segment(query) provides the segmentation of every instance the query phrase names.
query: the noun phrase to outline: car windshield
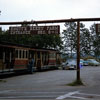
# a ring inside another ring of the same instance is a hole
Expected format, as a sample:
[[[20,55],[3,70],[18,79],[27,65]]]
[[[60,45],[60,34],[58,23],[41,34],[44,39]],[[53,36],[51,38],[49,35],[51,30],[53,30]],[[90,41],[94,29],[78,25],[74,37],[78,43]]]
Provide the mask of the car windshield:
[[[97,61],[93,59],[88,59],[88,61],[92,62],[96,62],[97,64]]]
[[[69,61],[68,59],[68,64],[75,65],[76,65],[76,60],[74,59],[70,59]]]
[[[80,61],[85,61],[82,59],[80,59]]]

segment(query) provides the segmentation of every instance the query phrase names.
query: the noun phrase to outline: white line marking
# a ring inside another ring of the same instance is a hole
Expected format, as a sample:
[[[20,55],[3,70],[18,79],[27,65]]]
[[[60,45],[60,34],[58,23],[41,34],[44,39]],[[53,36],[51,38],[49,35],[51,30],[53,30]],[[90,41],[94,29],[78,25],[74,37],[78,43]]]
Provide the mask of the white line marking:
[[[55,99],[64,99],[69,97],[70,98],[82,99],[86,99],[86,97],[74,96],[76,94],[86,95],[91,96],[96,96],[100,97],[100,95],[98,94],[93,94],[81,93],[78,91],[73,91],[75,92],[70,92],[64,95],[62,95],[58,97],[57,97],[58,96],[56,95],[51,95],[53,96],[47,95],[49,96],[42,96],[44,95],[40,96],[14,96],[4,97],[0,97],[0,99],[6,98],[10,99],[11,98],[33,98],[31,97],[36,98],[47,98],[52,97],[56,97],[58,98]],[[28,93],[41,94],[58,94],[59,96],[59,93],[61,94],[61,93],[65,94],[63,93],[67,93],[66,92],[52,92],[53,91],[49,92],[41,92],[27,91],[22,91],[8,90],[2,90],[4,91],[0,91],[0,95],[1,94],[5,93],[3,94],[7,93],[17,93],[15,94],[19,93],[22,94],[20,93],[30,94]]]
[[[15,90],[2,90],[4,91],[0,91],[0,95],[2,93],[13,92]]]
[[[78,91],[73,91],[75,92],[70,92],[67,94],[57,97],[56,99],[62,99],[70,97],[72,97],[72,95],[77,94],[80,92]],[[81,98],[81,97],[80,96],[80,98]],[[84,99],[85,99],[85,98],[84,97]]]
[[[48,94],[46,93],[54,94],[58,94],[61,93],[59,94],[63,93],[62,94],[67,92],[51,92],[53,91],[49,92],[41,92],[29,91],[21,91],[9,90],[3,90],[5,91],[0,91],[0,93],[7,93],[5,92],[14,93],[24,93],[28,94],[28,93],[41,94]]]
[[[82,97],[70,96],[70,98],[72,98],[76,99],[74,98],[79,99],[85,99],[83,100],[87,99]]]
[[[79,93],[77,94],[89,95],[96,96],[100,96],[99,94],[89,94],[83,93]]]
[[[84,98],[85,97],[73,96],[75,94],[87,95],[90,96],[100,96],[99,94],[93,94],[81,93],[78,91],[73,91],[75,92],[70,92],[67,94],[57,97],[56,99],[62,99],[70,97],[71,98],[84,99],[86,99],[86,97]]]
[[[58,93],[56,94],[61,93],[67,93],[65,92],[51,92],[53,91],[49,92],[40,92],[28,91],[20,91],[22,92],[18,91],[14,91],[13,93],[34,93],[38,94],[42,93],[40,94],[49,93],[56,93],[54,94]]]
[[[0,99],[5,99],[18,98],[53,98],[57,96],[10,96],[8,97],[0,97]]]

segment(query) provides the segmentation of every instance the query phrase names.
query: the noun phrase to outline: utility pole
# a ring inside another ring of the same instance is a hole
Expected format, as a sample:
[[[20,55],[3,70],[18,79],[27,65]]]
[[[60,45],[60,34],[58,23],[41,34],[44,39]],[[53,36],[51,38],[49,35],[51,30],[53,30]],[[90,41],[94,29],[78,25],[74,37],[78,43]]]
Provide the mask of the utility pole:
[[[80,21],[77,21],[77,81],[80,81]]]

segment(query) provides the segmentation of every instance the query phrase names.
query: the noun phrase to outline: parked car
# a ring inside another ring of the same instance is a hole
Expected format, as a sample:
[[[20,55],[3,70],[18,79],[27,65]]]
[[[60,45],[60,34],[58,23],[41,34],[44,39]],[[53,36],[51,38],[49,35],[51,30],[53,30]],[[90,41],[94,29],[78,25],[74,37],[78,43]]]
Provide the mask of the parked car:
[[[67,60],[66,62],[62,63],[62,65],[61,65],[63,70],[66,69],[66,68],[68,64]]]
[[[62,69],[76,69],[76,60],[75,59],[72,59],[68,60],[64,63],[62,65]]]
[[[80,59],[80,64],[83,65],[84,65],[84,60],[82,59]]]
[[[89,61],[81,59],[80,60],[80,64],[84,66],[88,66]]]
[[[84,66],[88,66],[89,65],[89,61],[85,60],[84,60],[83,64]]]
[[[100,65],[99,61],[98,63],[95,59],[89,59],[87,60],[88,64],[88,65],[95,66],[99,66]]]

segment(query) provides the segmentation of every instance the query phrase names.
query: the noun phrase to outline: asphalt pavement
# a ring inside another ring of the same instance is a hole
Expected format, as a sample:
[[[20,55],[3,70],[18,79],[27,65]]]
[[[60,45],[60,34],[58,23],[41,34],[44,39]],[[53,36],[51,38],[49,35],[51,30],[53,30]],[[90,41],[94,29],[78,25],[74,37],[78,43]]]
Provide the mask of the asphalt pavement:
[[[56,70],[41,72],[37,72],[33,74],[29,74],[17,76],[10,77],[3,79],[0,82],[0,100],[5,100],[9,99],[16,100],[23,100],[25,99],[34,100],[47,99],[45,100],[52,99],[50,100],[58,99],[63,100],[61,99],[72,100],[100,100],[100,66],[96,67],[86,66],[81,69],[81,78],[84,84],[83,86],[69,86],[66,84],[73,82],[76,78],[76,70]]]

